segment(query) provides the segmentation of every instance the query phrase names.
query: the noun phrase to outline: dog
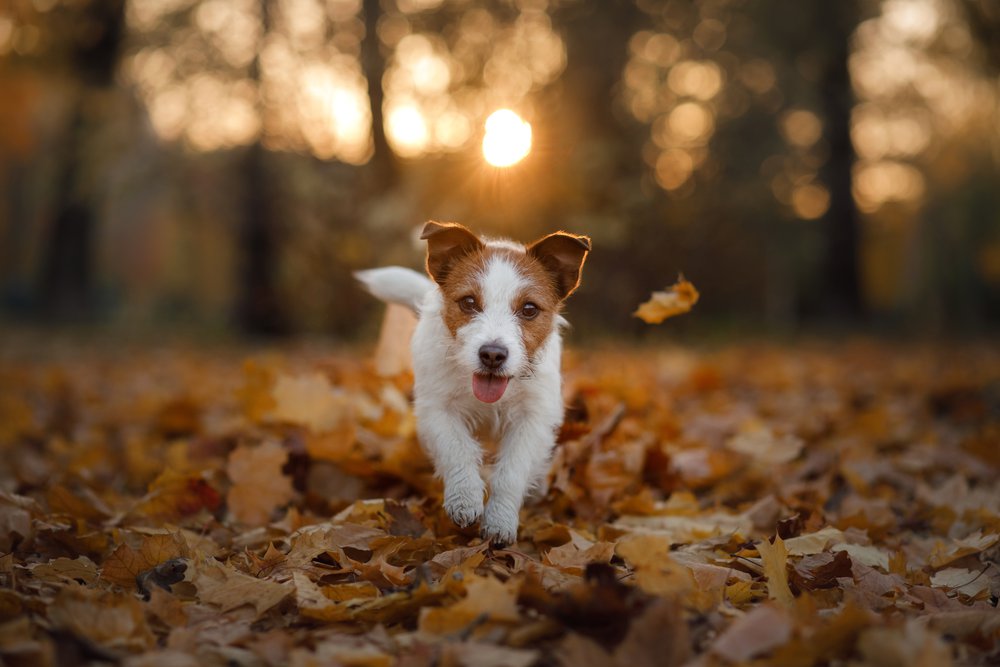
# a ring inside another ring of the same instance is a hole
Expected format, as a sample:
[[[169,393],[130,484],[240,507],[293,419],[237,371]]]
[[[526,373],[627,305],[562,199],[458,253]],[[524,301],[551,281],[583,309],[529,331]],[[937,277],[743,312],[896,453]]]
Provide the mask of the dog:
[[[452,521],[462,528],[479,521],[482,537],[498,546],[516,542],[520,509],[527,495],[544,487],[550,458],[564,414],[561,383],[561,330],[568,322],[559,314],[566,299],[577,289],[591,243],[588,237],[557,231],[526,246],[511,241],[480,238],[461,224],[427,222],[420,237],[427,242],[426,275],[400,267],[371,269],[354,274],[370,293],[383,301],[406,305],[419,316],[411,341],[414,378],[414,405],[417,435],[444,484],[444,509]],[[488,500],[484,503],[486,488],[481,472],[485,452],[476,436],[484,435],[498,445],[490,479]]]

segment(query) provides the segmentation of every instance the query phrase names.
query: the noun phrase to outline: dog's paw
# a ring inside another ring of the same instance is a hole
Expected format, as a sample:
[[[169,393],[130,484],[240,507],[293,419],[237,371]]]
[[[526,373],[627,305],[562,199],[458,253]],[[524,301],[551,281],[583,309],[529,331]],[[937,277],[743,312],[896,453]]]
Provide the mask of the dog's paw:
[[[483,514],[484,509],[483,496],[483,488],[472,485],[466,486],[450,486],[445,488],[444,508],[450,519],[458,526],[464,528],[476,522]]]
[[[519,515],[516,510],[491,502],[486,506],[481,527],[481,533],[484,540],[488,540],[495,546],[506,546],[516,542],[519,523]]]

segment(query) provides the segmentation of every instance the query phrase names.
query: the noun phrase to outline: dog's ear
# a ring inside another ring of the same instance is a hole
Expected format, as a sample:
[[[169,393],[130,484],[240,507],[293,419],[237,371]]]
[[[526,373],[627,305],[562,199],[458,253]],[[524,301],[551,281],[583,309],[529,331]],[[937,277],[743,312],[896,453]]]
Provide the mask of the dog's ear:
[[[591,247],[590,237],[574,235],[564,232],[555,232],[533,243],[527,249],[527,254],[539,260],[553,278],[557,293],[560,300],[567,298],[579,285],[582,266]]]
[[[456,223],[440,223],[432,221],[426,223],[421,234],[420,239],[428,241],[428,251],[426,265],[428,274],[439,284],[443,284],[451,267],[456,260],[483,247],[483,242],[464,226]]]

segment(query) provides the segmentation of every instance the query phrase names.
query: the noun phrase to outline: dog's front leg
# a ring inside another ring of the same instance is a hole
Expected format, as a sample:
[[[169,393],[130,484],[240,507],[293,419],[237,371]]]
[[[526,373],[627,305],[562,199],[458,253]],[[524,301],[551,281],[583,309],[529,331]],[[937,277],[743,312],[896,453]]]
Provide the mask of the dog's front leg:
[[[486,507],[482,524],[482,535],[494,543],[505,545],[516,541],[519,522],[519,512],[527,492],[544,475],[555,441],[554,429],[526,421],[515,426],[502,438],[501,445],[490,482],[490,496]]]
[[[460,527],[471,525],[483,515],[483,499],[485,486],[480,473],[482,458],[482,447],[472,436],[466,424],[461,420],[441,410],[433,410],[423,414],[418,414],[418,437],[433,461],[436,473],[442,478],[444,485],[444,508],[449,517]]]

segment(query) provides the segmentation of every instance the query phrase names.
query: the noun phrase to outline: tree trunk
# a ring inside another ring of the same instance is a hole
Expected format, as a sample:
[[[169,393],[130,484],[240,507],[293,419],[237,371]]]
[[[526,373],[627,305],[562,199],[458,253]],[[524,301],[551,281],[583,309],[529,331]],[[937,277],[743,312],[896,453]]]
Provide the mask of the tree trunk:
[[[289,333],[289,320],[277,286],[277,268],[280,256],[280,234],[276,224],[273,201],[277,194],[267,167],[267,152],[260,138],[245,151],[242,166],[244,189],[242,200],[237,206],[243,216],[238,238],[240,258],[236,318],[238,326],[246,333],[253,335],[272,336],[283,335]],[[267,35],[270,29],[270,0],[259,0],[263,34]],[[251,64],[249,76],[261,90],[259,52]],[[264,118],[261,133],[266,133],[267,124]]]
[[[830,206],[822,221],[826,243],[823,270],[827,315],[838,318],[857,319],[864,311],[861,292],[859,263],[860,221],[852,190],[852,172],[856,158],[850,134],[850,123],[854,100],[848,65],[851,38],[859,18],[856,0],[845,0],[841,2],[822,3],[823,22],[830,34],[830,49],[820,83],[822,112],[826,126],[825,137],[829,147],[829,157],[820,174],[830,193]]]
[[[39,303],[42,314],[57,319],[84,319],[93,313],[93,268],[92,255],[97,226],[96,193],[85,191],[84,176],[87,169],[87,140],[102,122],[100,97],[107,94],[114,85],[114,77],[124,33],[125,0],[92,0],[79,10],[80,16],[76,17],[81,28],[77,34],[71,52],[73,69],[79,81],[79,86],[63,144],[64,150],[58,172],[53,213],[44,250],[39,281]]]
[[[373,155],[371,161],[372,177],[376,190],[384,191],[393,188],[399,181],[399,163],[387,140],[383,108],[384,96],[382,83],[386,69],[386,61],[382,51],[376,27],[381,14],[380,0],[363,0],[363,8],[365,28],[365,37],[362,44],[362,55],[361,62],[364,75],[367,81],[372,121]]]

